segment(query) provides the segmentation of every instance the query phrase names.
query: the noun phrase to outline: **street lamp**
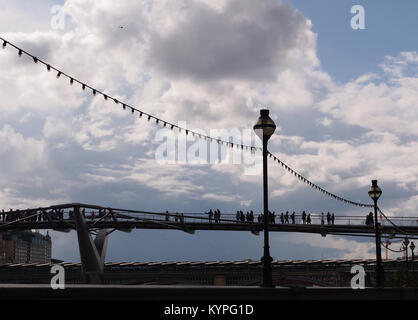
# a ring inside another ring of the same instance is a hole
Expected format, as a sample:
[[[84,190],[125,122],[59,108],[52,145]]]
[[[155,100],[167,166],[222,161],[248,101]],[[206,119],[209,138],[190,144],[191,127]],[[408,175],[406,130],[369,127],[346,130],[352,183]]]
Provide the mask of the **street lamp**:
[[[368,193],[370,197],[374,202],[374,217],[375,229],[376,251],[376,283],[377,287],[382,286],[384,279],[384,272],[382,263],[381,252],[381,242],[377,216],[377,201],[382,193],[381,189],[377,186],[377,180],[372,180],[372,185]]]
[[[410,242],[409,242],[408,238],[405,238],[403,242],[405,248],[406,260],[406,272],[408,276],[408,268],[409,270],[408,265],[408,246]]]
[[[411,242],[410,245],[410,247],[412,255],[412,271],[414,274],[414,251],[415,247],[414,242]]]
[[[264,207],[264,254],[261,260],[263,263],[263,281],[262,286],[267,287],[273,287],[272,276],[272,270],[271,263],[273,259],[271,258],[269,250],[269,240],[268,227],[269,223],[268,204],[268,190],[267,167],[267,143],[269,139],[273,134],[276,128],[274,121],[269,117],[269,110],[263,108],[260,112],[260,116],[253,128],[258,137],[262,140],[263,144],[263,185]]]

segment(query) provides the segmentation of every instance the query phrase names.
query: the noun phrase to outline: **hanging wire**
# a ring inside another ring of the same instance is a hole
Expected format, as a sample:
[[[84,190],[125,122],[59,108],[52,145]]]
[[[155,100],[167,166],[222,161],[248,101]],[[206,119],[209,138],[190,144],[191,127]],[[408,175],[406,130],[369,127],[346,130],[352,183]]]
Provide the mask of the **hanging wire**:
[[[268,155],[275,161],[281,165],[286,170],[296,177],[301,181],[306,184],[310,187],[321,192],[326,195],[334,199],[347,204],[360,207],[373,207],[373,205],[356,202],[349,200],[346,199],[332,193],[324,189],[306,178],[287,165],[276,156],[270,152],[268,150]]]
[[[105,100],[113,100],[117,105],[120,101],[116,98],[111,96],[83,82],[72,76],[71,76],[55,67],[54,67],[15,45],[0,37],[3,42],[3,48],[5,48],[7,43],[12,47],[18,50],[20,56],[23,53],[33,59],[35,63],[40,63],[46,66],[48,71],[53,70],[57,71],[57,78],[60,78],[62,76],[66,77],[70,80],[70,84],[73,84],[75,82],[80,83],[84,91],[86,87],[92,90],[93,95],[99,94],[102,95]],[[142,115],[146,115],[149,121],[154,118],[157,124],[164,124],[164,126],[171,125],[171,129],[176,128],[180,132],[184,131],[187,135],[190,133],[204,139],[210,138],[210,137],[201,135],[196,132],[179,126],[154,116],[136,108],[125,103],[123,103],[124,108],[129,107],[132,113],[137,112],[139,113],[139,117],[142,117]],[[227,146],[233,148],[234,144],[230,143],[227,141],[220,140]],[[260,147],[251,147],[260,151],[263,149]],[[239,145],[243,147],[241,149],[248,148],[251,146]]]
[[[383,213],[379,207],[377,207],[378,212],[391,224],[401,233],[405,235],[411,234],[410,233],[402,229],[397,225]]]

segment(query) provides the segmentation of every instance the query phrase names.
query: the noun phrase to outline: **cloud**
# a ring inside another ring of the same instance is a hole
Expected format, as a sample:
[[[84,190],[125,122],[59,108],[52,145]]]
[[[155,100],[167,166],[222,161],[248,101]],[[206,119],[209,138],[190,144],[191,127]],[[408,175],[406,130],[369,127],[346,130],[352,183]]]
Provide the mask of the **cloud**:
[[[320,103],[320,110],[332,118],[348,124],[360,126],[376,132],[385,133],[389,132],[402,136],[416,136],[418,133],[418,112],[415,106],[417,101],[416,94],[418,87],[418,62],[417,53],[413,52],[403,52],[399,56],[393,57],[386,57],[385,61],[381,66],[385,74],[362,77],[356,80],[337,87],[333,91],[329,93],[327,98]]]
[[[171,14],[179,18],[172,22],[169,27],[155,30],[151,40],[148,61],[160,71],[172,78],[183,77],[201,80],[241,79],[262,80],[274,80],[279,72],[291,66],[294,51],[302,51],[313,34],[308,32],[310,28],[309,21],[289,4],[278,1],[269,1],[257,2],[246,0],[234,0],[229,2],[221,9],[216,9],[205,3],[190,1],[184,1],[174,6],[167,6],[167,2],[163,1],[154,5],[165,8],[164,13],[166,19],[166,10],[170,8]]]
[[[31,138],[25,138],[22,134],[18,133],[9,125],[4,125],[0,131],[0,155],[2,168],[2,172],[17,174],[24,174],[33,170],[43,170],[48,164],[48,158],[46,154],[46,144],[42,141]]]
[[[359,242],[355,240],[350,240],[346,238],[335,236],[328,236],[324,238],[316,235],[306,235],[302,238],[293,234],[289,236],[288,241],[296,245],[303,245],[307,243],[311,246],[313,246],[316,248],[333,249],[337,249],[340,254],[339,256],[326,257],[328,258],[347,259],[355,259],[360,257],[365,259],[369,258],[375,258],[375,247],[372,246],[373,239],[367,242]]]

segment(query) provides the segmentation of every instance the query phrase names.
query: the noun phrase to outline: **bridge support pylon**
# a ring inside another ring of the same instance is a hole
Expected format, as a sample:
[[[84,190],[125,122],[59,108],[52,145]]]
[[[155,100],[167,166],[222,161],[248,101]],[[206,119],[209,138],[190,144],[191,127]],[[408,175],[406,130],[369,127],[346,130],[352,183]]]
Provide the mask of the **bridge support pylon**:
[[[108,233],[106,229],[100,229],[93,242],[93,240],[86,223],[85,218],[81,212],[79,206],[74,206],[74,214],[76,222],[76,227],[78,239],[81,262],[82,281],[87,284],[102,284],[104,279],[104,266],[108,237]]]

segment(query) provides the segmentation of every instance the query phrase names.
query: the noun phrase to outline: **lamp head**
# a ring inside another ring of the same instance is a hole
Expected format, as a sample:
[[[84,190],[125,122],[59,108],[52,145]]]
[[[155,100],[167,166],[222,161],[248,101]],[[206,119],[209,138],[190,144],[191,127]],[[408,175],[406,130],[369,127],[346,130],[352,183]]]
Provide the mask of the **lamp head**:
[[[265,109],[261,109],[263,110],[260,110],[260,116],[253,128],[257,135],[262,141],[264,136],[267,140],[272,136],[276,128],[276,126],[274,122],[269,116],[269,110]]]
[[[368,192],[369,196],[374,200],[378,200],[380,197],[382,193],[381,189],[379,188],[377,184],[377,180],[372,180],[372,185],[369,191]]]

